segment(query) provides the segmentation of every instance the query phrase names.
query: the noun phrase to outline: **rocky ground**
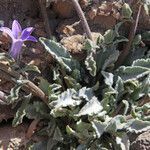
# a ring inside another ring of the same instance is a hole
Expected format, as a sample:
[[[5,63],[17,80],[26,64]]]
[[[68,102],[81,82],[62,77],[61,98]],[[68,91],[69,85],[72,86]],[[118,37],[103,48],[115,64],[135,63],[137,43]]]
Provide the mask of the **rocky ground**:
[[[56,37],[74,56],[80,59],[80,57],[84,57],[84,54],[81,50],[84,37],[84,33],[81,24],[74,8],[69,0],[64,1],[60,0],[56,2],[51,2],[47,7],[47,12],[49,20],[49,23],[52,35]],[[16,19],[20,22],[23,27],[30,26],[36,27],[35,28],[34,36],[39,37],[50,37],[46,29],[44,23],[40,6],[37,0],[25,0],[27,1],[19,0],[21,1],[16,0],[10,1],[12,0],[0,0],[0,19],[4,21],[5,26],[11,26],[12,20]],[[115,1],[111,0],[106,2],[100,2],[96,0],[94,4],[90,5],[89,6],[87,0],[79,0],[81,6],[84,11],[92,32],[93,37],[98,37],[99,33],[103,34],[107,29],[113,28],[116,23],[122,20],[120,12],[121,6],[122,8],[122,3]],[[25,119],[25,123],[20,126],[16,128],[11,128],[11,121],[16,111],[10,106],[4,105],[0,98],[0,149],[7,149],[12,150],[21,148],[16,148],[20,145],[24,145],[28,139],[27,140],[26,133],[29,125]],[[28,42],[27,47],[28,51],[25,51],[23,58],[23,62],[30,64],[36,64],[46,75],[46,71],[43,64],[53,62],[52,58],[49,56],[45,56],[43,48],[39,43],[32,43]],[[131,135],[130,141],[132,142],[131,146],[131,150],[150,150],[150,130],[145,132],[138,135]],[[137,32],[142,33],[143,31],[150,30],[150,17],[143,9],[141,14],[138,28]],[[0,36],[0,52],[8,51],[10,45],[8,43],[10,39],[4,34]],[[2,91],[6,94],[8,94],[12,86],[10,82],[0,79],[0,91]],[[138,6],[134,4],[136,0],[131,0],[133,1],[128,1],[133,9],[134,15],[136,15]],[[129,24],[122,32],[129,32]],[[150,42],[146,44],[150,47]]]

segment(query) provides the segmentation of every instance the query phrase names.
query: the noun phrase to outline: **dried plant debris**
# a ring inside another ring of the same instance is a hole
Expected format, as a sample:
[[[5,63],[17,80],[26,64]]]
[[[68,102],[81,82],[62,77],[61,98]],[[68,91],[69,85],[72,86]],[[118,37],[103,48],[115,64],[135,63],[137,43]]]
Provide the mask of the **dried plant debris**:
[[[79,1],[89,23],[92,31],[92,40],[88,39],[84,34],[78,16],[73,14],[75,11],[69,1],[49,1],[47,8],[56,8],[57,18],[68,18],[61,21],[56,32],[61,34],[59,35],[60,41],[54,37],[46,38],[46,32],[43,32],[45,25],[38,19],[34,36],[41,36],[36,44],[32,43],[21,55],[20,59],[14,59],[5,50],[0,55],[0,97],[0,120],[2,125],[8,118],[14,128],[13,132],[8,126],[0,126],[0,140],[3,149],[21,149],[23,145],[23,149],[46,149],[50,150],[57,149],[74,149],[81,150],[88,149],[95,150],[99,149],[112,150],[128,150],[131,148],[149,149],[150,112],[150,59],[149,50],[145,42],[149,40],[149,30],[142,33],[135,29],[132,38],[132,42],[128,37],[125,29],[126,25],[131,23],[135,19],[134,14],[135,13],[130,4],[117,1],[87,1],[81,0]],[[117,66],[116,63],[119,59],[124,49],[124,46],[129,44],[128,55],[122,63]],[[147,5],[147,1],[141,1],[139,8],[143,8],[143,6]],[[24,126],[20,129],[20,125],[31,120],[30,124]],[[135,140],[129,136],[132,134],[138,136]],[[2,38],[1,42],[7,43],[10,42]],[[6,104],[8,107],[4,110]],[[60,9],[62,5],[64,9]],[[34,48],[30,48],[32,44]]]
[[[7,150],[20,149],[26,145],[27,140],[25,136],[26,136],[26,131],[28,127],[28,124],[23,124],[21,125],[16,128],[14,128],[10,125],[0,126],[0,149],[6,150],[7,148]]]

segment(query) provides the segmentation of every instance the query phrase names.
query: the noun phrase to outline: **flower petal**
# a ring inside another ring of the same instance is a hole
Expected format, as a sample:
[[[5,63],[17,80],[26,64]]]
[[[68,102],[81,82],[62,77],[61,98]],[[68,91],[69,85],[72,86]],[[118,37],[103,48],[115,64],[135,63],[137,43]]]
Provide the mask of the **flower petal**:
[[[12,44],[10,52],[10,54],[14,59],[18,59],[22,48],[23,42],[22,40],[15,40]]]
[[[1,31],[8,34],[12,39],[13,41],[14,37],[12,32],[9,28],[5,27],[0,27],[0,31]]]
[[[18,39],[21,34],[22,30],[21,26],[20,25],[17,20],[14,20],[12,26],[12,32],[15,38]]]
[[[30,41],[37,42],[37,39],[33,36],[29,36],[26,40],[26,41]]]
[[[24,41],[28,38],[34,29],[33,27],[29,27],[23,30],[21,35],[21,39]]]

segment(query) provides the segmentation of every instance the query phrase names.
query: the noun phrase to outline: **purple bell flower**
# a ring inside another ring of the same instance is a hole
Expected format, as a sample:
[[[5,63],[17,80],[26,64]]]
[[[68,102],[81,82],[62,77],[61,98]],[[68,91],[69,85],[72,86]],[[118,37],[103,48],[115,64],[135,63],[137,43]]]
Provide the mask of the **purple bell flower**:
[[[11,56],[15,59],[18,59],[20,55],[23,44],[26,41],[30,41],[37,42],[37,39],[33,36],[31,36],[32,31],[33,33],[34,28],[32,27],[28,27],[23,30],[22,29],[20,25],[17,20],[14,20],[12,24],[12,30],[7,27],[0,27],[0,31],[7,33],[11,38],[12,39],[12,43],[11,48],[9,52]]]

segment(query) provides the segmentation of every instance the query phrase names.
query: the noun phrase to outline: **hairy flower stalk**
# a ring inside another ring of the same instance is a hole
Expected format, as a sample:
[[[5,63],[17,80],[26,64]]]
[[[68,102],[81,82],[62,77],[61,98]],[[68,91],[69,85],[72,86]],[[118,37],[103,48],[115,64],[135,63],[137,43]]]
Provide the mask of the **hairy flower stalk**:
[[[18,59],[21,53],[21,50],[24,42],[26,41],[30,41],[37,42],[37,39],[33,36],[31,36],[32,31],[33,33],[34,28],[32,27],[28,27],[23,30],[22,29],[20,25],[17,20],[14,20],[12,24],[12,29],[10,29],[7,27],[2,27],[1,26],[0,31],[4,32],[10,36],[12,40],[12,43],[11,48],[9,52],[9,53],[14,59]]]

